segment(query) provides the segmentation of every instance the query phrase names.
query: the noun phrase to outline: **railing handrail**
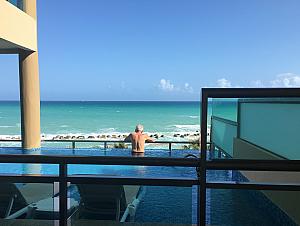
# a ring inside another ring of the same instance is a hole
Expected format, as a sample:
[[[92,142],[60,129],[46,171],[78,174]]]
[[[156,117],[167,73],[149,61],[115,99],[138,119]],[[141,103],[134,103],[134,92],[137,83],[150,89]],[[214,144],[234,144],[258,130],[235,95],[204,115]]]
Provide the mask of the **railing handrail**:
[[[41,142],[70,142],[87,143],[91,142],[100,143],[106,143],[104,142],[111,143],[131,143],[130,141],[118,140],[106,140],[88,139],[41,139]],[[144,143],[155,144],[170,144],[168,143],[177,144],[191,144],[200,143],[200,141],[196,142],[197,141],[163,141],[147,142],[147,141]],[[19,139],[0,139],[0,142],[20,142],[23,140]]]
[[[211,118],[218,121],[228,124],[235,126],[238,126],[238,123],[234,121],[224,118],[216,116],[213,115]]]
[[[111,140],[83,139],[41,139],[41,142],[61,143],[70,143],[72,144],[72,148],[75,149],[76,147],[76,143],[103,143],[104,145],[103,149],[104,148],[105,149],[109,148],[107,146],[108,143],[131,143],[130,141],[120,140]],[[158,141],[150,142],[146,141],[147,144],[168,144],[168,149],[171,153],[172,149],[172,144],[196,144],[200,145],[200,139],[198,139],[194,141]],[[22,140],[20,139],[0,139],[0,142],[22,142]]]

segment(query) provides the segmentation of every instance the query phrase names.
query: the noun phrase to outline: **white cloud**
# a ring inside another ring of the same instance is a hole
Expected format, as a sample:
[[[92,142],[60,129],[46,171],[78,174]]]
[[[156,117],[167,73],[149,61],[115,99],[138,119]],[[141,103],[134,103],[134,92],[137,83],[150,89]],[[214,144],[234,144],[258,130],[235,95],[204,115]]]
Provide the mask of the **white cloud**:
[[[275,80],[270,81],[271,88],[272,87],[300,87],[300,75],[299,75],[292,73],[285,73],[277,75]]]
[[[174,84],[173,84],[169,81],[171,80],[161,79],[159,84],[158,86],[161,90],[166,91],[173,91],[175,88]]]
[[[185,83],[184,86],[184,91],[191,93],[193,93],[193,87],[190,86],[189,83]]]
[[[250,84],[250,87],[254,87],[259,88],[265,87],[265,86],[261,80],[254,80],[256,81],[252,81]]]
[[[194,91],[193,87],[188,83],[186,81],[183,86],[179,85],[175,85],[169,80],[162,78],[159,83],[158,86],[158,88],[164,91],[169,92],[175,92],[173,91],[184,93],[193,93]]]
[[[231,82],[228,80],[224,78],[220,78],[222,79],[218,79],[217,82],[217,86],[221,88],[227,88],[231,87]]]
[[[251,81],[247,84],[244,86],[233,84],[228,80],[226,78],[222,78],[217,80],[217,87],[224,88],[226,88],[235,87],[233,88],[250,87],[260,88],[267,87],[282,87],[286,88],[293,87],[300,87],[300,75],[292,73],[283,73],[278,75],[277,75],[274,80],[268,81],[257,80]]]

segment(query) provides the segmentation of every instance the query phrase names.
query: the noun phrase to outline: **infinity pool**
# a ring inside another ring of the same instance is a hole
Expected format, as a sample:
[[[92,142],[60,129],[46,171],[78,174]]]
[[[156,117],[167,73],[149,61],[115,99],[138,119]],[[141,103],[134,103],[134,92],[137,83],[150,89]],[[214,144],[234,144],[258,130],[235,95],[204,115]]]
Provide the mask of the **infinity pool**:
[[[267,226],[296,225],[290,220],[288,216],[266,198],[262,193],[254,191],[234,190],[207,189],[207,223],[213,225],[235,226],[246,225],[260,225]],[[183,224],[191,224],[197,222],[197,186],[189,187],[149,186],[143,186],[144,194],[139,206],[134,220],[137,222],[151,222]],[[192,167],[168,167],[140,166],[78,165],[68,165],[68,174],[89,174],[102,175],[125,176],[131,176],[143,178],[175,177],[184,178],[197,178],[196,170]],[[112,156],[131,156],[131,151],[124,149],[109,149],[105,150],[101,149],[52,149],[48,148],[30,152],[15,148],[0,148],[0,154],[26,154],[69,155]],[[27,174],[58,174],[58,165],[44,164],[0,164],[0,173]],[[220,170],[218,171],[208,171],[207,176],[207,181],[239,181],[244,179],[238,172]],[[170,153],[166,150],[147,150],[144,157],[183,157],[189,154],[199,155],[198,150],[174,150]]]

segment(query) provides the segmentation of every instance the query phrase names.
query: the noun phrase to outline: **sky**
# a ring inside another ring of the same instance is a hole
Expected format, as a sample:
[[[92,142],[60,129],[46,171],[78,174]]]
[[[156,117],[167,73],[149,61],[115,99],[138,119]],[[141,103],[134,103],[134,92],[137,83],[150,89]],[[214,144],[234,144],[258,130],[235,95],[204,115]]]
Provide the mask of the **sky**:
[[[160,100],[200,100],[200,87],[291,87],[300,86],[300,10],[300,0],[253,0],[249,1],[239,0],[130,0],[88,0],[84,1],[70,0],[38,0],[38,36],[41,100]],[[19,100],[18,70],[18,55],[0,55],[0,77],[1,83],[0,100]]]

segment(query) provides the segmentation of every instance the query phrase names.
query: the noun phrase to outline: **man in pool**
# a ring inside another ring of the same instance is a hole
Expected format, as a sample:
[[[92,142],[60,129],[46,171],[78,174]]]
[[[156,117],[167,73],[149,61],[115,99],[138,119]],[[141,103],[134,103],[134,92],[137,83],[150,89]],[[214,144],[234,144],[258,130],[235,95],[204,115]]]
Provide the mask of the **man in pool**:
[[[153,139],[146,134],[143,134],[143,129],[144,131],[143,125],[139,124],[138,124],[135,129],[135,132],[132,133],[128,135],[125,139],[125,141],[131,141],[132,145],[132,152],[135,153],[144,153],[144,149],[145,141],[150,142],[154,142],[154,139]]]

